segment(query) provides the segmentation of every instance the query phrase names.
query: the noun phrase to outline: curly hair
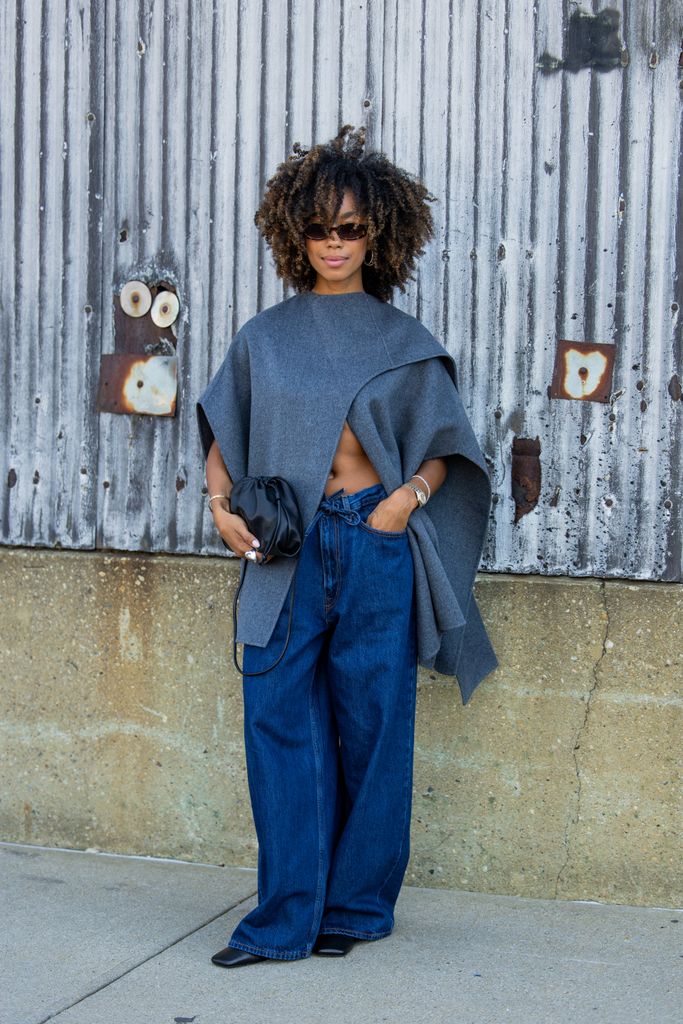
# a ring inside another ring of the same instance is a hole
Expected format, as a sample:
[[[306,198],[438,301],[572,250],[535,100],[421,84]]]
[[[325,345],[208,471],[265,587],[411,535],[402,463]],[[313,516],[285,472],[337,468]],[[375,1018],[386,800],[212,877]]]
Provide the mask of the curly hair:
[[[417,257],[423,254],[425,244],[434,234],[431,211],[427,203],[436,201],[419,179],[395,165],[381,152],[362,153],[365,143],[365,128],[345,124],[330,143],[316,145],[307,150],[294,142],[292,154],[278,166],[275,174],[268,180],[265,193],[253,220],[272,250],[277,275],[300,292],[311,290],[316,282],[316,272],[308,258],[303,228],[312,218],[325,219],[332,209],[332,224],[342,204],[344,192],[349,187],[368,222],[367,244],[374,254],[373,264],[362,266],[363,289],[383,301],[389,301],[394,287],[404,291]]]

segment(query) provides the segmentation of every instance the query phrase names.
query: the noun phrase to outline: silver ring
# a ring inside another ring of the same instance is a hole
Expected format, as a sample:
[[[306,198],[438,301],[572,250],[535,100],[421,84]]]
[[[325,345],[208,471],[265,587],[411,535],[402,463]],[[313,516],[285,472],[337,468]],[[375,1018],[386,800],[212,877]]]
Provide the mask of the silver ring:
[[[245,557],[253,561],[257,560],[256,559],[256,551],[252,549],[250,549],[245,552]]]

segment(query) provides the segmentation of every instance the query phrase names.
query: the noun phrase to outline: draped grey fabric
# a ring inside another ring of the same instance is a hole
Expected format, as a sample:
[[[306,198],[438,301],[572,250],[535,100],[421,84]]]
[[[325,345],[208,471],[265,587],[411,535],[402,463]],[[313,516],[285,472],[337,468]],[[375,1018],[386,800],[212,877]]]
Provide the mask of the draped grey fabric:
[[[447,460],[448,476],[424,508],[415,508],[408,521],[408,535],[414,562],[419,665],[456,678],[465,704],[478,684],[498,663],[471,590],[485,541],[491,502],[490,475],[460,398],[454,359],[418,319],[362,291],[333,296],[304,291],[259,313],[244,324],[231,340],[222,363],[195,404],[205,458],[215,437],[232,481],[247,475],[280,475],[293,485],[306,529],[321,501],[345,418],[358,438],[388,494],[410,478],[424,459],[439,456]],[[240,596],[236,641],[264,647],[269,641],[296,568],[297,559],[276,559],[265,565],[243,561],[244,582]]]

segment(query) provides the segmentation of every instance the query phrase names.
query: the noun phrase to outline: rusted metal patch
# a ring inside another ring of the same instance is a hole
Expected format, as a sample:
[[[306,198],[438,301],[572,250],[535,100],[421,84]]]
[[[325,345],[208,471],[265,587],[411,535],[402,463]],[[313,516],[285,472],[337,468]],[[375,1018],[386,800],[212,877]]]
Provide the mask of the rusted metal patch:
[[[177,357],[123,353],[106,354],[101,357],[100,376],[97,405],[99,411],[123,414],[132,413],[159,416],[175,416],[177,385]]]
[[[511,468],[512,494],[515,505],[515,515],[514,522],[516,523],[537,505],[541,485],[540,440],[538,436],[534,439],[530,438],[514,437],[512,447],[512,464]]]
[[[558,343],[552,381],[549,391],[549,397],[609,403],[612,385],[612,376],[616,346],[612,344],[604,344],[588,342],[576,342],[562,339]]]
[[[113,295],[114,313],[114,327],[115,349],[117,353],[141,353],[163,355],[175,355],[175,337],[173,331],[175,324],[167,326],[159,326],[152,317],[155,300],[164,292],[171,292],[175,299],[175,291],[167,281],[161,281],[153,285],[146,285],[149,291],[149,306],[144,302],[145,314],[132,315],[125,312],[121,304],[120,294]]]
[[[163,416],[175,416],[177,392],[177,360],[175,342],[179,304],[175,289],[165,280],[150,285],[136,278],[126,282],[119,294],[113,295],[115,352],[101,356],[98,394],[96,406],[98,410],[112,413]]]

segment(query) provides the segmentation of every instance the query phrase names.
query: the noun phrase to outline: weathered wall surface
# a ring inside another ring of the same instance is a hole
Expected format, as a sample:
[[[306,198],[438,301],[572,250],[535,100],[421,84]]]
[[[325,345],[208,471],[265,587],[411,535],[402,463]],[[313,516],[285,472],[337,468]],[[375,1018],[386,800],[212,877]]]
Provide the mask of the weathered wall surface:
[[[587,12],[608,6],[620,15],[613,34],[592,30],[592,45],[577,44],[568,0],[371,0],[202,0],[52,1],[5,0],[0,9],[0,389],[0,543],[21,546],[217,554],[221,547],[200,494],[204,475],[193,405],[239,325],[285,296],[252,219],[268,178],[297,140],[304,146],[333,137],[341,124],[366,125],[368,144],[423,178],[434,196],[435,235],[406,294],[396,293],[396,304],[421,318],[457,360],[462,398],[491,468],[495,503],[481,568],[486,571],[676,581],[682,579],[683,277],[679,271],[683,249],[681,3],[646,0],[581,4]],[[126,280],[163,278],[174,284],[180,299],[176,416],[115,415],[96,408],[101,359],[114,353],[114,296]],[[562,340],[589,345],[588,369],[607,352],[614,360],[600,401],[550,396]],[[514,444],[538,439],[539,456],[521,469],[513,463]],[[515,522],[519,494],[532,498],[530,510]]]
[[[582,898],[624,903],[678,906],[683,901],[680,768],[682,751],[683,589],[680,585],[481,574],[475,592],[501,663],[463,707],[455,680],[422,670],[419,682],[411,856],[406,882],[539,897]],[[0,547],[0,587],[4,596],[0,632],[1,737],[0,836],[5,840],[161,856],[256,867],[257,846],[251,815],[242,740],[241,682],[232,664],[230,630],[232,597],[239,570],[234,559],[46,551]]]

